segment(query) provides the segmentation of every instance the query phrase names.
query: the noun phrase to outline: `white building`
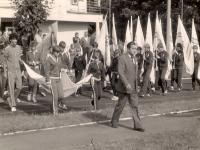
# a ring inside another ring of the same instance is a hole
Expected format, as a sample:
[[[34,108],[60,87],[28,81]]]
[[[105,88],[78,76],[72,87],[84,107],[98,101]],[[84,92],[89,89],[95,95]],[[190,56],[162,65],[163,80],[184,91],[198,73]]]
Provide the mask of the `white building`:
[[[73,38],[75,32],[78,32],[81,38],[86,30],[87,32],[89,24],[94,24],[99,23],[103,21],[103,16],[100,12],[100,0],[54,0],[54,3],[52,4],[52,8],[50,11],[50,15],[49,15],[46,23],[41,26],[43,33],[48,33],[49,27],[50,25],[56,21],[58,22],[58,41],[62,40],[66,42],[68,46],[72,43],[72,36]],[[9,31],[7,30],[12,30],[12,22],[14,18],[14,13],[15,11],[12,6],[10,0],[0,0],[0,8],[1,28],[4,30]]]

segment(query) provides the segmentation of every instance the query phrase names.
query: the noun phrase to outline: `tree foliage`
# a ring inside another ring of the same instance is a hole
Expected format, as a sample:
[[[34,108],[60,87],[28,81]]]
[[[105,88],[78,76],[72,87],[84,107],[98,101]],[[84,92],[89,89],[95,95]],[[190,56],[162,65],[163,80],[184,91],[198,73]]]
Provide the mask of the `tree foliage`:
[[[163,30],[164,35],[166,35],[166,31],[167,9],[167,0],[112,0],[112,8],[111,6],[112,11],[115,15],[116,22],[117,34],[120,40],[124,41],[124,35],[127,22],[131,15],[133,18],[133,22],[134,26],[136,26],[137,18],[137,16],[140,16],[143,29],[144,33],[146,31],[147,17],[149,12],[151,15],[152,27],[154,31],[154,28],[156,12],[157,11],[158,11],[160,19],[162,20],[163,28],[164,32]],[[197,33],[199,37],[200,35],[200,0],[183,0],[184,4],[183,13],[183,21],[189,36],[191,32],[191,28],[192,18],[194,18],[196,25]],[[174,33],[176,33],[178,15],[182,14],[181,13],[181,0],[171,0],[172,4],[171,19],[172,17],[172,26],[174,39],[176,35]],[[108,11],[108,1],[106,0],[102,0],[102,12],[107,13]]]
[[[40,24],[44,23],[47,19],[47,17],[49,14],[50,5],[53,3],[53,0],[50,1],[46,0],[11,0],[11,1],[14,5],[14,7],[16,11],[15,16],[14,25],[16,29],[20,34],[25,33],[30,33],[34,34],[37,30],[38,29]]]

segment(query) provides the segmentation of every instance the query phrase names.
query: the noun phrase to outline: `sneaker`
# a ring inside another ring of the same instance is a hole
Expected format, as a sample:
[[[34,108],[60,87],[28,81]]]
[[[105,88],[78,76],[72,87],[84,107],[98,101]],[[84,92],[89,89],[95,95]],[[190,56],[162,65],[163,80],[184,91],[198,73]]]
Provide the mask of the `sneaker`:
[[[150,97],[152,95],[148,93],[148,94],[145,95],[148,97]]]
[[[181,88],[176,89],[180,92],[181,90]]]
[[[12,112],[16,112],[16,107],[12,107],[11,110]]]
[[[151,89],[154,93],[155,91],[155,87],[152,87]]]
[[[33,95],[32,100],[34,103],[37,103],[36,97],[37,96]]]
[[[169,92],[166,90],[165,89],[164,94],[167,94]]]
[[[62,109],[67,110],[68,108],[65,104],[61,103],[59,103],[58,107]]]
[[[117,96],[113,96],[111,99],[111,100],[116,101],[119,99]]]
[[[27,97],[27,101],[31,101],[31,94],[28,94]]]
[[[16,100],[17,103],[21,103],[22,102],[18,97]]]
[[[138,96],[141,97],[142,97],[142,98],[146,95],[142,94]]]
[[[172,87],[171,85],[170,90],[172,90],[173,92],[174,88],[173,85]]]
[[[40,94],[44,97],[46,97],[46,93],[45,93],[41,91]]]

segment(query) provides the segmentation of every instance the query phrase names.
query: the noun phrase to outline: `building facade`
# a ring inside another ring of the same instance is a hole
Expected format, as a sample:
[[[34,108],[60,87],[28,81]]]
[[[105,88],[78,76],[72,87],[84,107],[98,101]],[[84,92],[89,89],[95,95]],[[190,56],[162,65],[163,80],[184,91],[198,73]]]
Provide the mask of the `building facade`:
[[[80,37],[82,37],[85,31],[88,31],[88,28],[90,24],[98,24],[102,22],[103,20],[103,16],[100,11],[100,0],[54,0],[54,1],[50,10],[47,22],[41,25],[41,28],[44,34],[49,32],[49,26],[55,22],[59,23],[58,24],[58,32],[57,34],[58,42],[62,40],[66,42],[68,46],[72,43],[72,39],[76,31],[77,32],[78,32]],[[14,14],[15,10],[13,8],[10,0],[0,0],[0,8],[1,28],[2,30],[8,32],[13,29],[12,24],[14,18]]]

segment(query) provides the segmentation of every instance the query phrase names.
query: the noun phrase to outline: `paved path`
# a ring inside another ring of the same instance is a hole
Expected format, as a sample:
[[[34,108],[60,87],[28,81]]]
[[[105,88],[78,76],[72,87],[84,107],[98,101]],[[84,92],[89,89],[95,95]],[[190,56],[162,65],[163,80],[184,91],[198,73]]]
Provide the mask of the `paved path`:
[[[142,139],[149,135],[160,134],[170,131],[188,130],[189,129],[200,124],[200,111],[178,115],[157,117],[152,117],[141,119],[145,127],[146,131],[142,133],[132,130],[132,120],[126,121],[120,121],[120,127],[116,129],[110,127],[108,123],[77,127],[66,128],[46,131],[34,132],[35,133],[20,134],[9,136],[0,136],[0,150],[61,150],[92,149],[91,141],[94,143],[105,143],[115,141],[120,141],[125,139]],[[200,128],[195,129],[200,131]]]

